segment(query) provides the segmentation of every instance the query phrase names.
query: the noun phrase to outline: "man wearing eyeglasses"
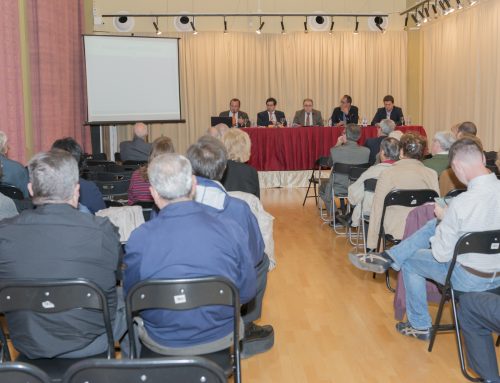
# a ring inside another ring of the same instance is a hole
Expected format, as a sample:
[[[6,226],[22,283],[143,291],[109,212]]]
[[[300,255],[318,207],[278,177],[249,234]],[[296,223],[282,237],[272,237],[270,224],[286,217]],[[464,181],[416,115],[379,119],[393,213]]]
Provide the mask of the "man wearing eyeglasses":
[[[352,105],[352,98],[348,95],[344,95],[341,100],[340,106],[335,108],[333,111],[331,118],[332,125],[336,126],[345,125],[351,123],[357,124],[359,119],[358,110],[356,106]]]
[[[303,109],[296,112],[293,121],[293,126],[323,126],[323,122],[321,112],[317,110],[313,109],[313,100],[307,97],[303,102]]]

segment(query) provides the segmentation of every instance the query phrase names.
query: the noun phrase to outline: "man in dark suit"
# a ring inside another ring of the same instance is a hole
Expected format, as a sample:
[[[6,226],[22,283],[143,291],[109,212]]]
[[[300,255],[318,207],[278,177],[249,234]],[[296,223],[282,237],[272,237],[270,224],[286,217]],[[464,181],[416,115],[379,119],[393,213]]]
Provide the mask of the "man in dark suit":
[[[333,126],[337,126],[344,125],[351,123],[358,124],[359,117],[358,112],[358,108],[352,105],[352,98],[348,95],[344,95],[341,100],[341,103],[339,107],[334,108],[331,118],[331,122]]]
[[[364,146],[370,149],[370,153],[369,162],[371,166],[376,162],[377,158],[377,154],[379,153],[380,149],[381,142],[395,129],[396,124],[392,120],[388,119],[384,119],[377,124],[377,132],[378,136],[374,138],[370,138],[366,140]]]
[[[303,109],[296,112],[293,121],[293,125],[300,126],[323,126],[323,121],[322,116],[320,111],[313,109],[313,100],[307,97],[303,102]]]
[[[395,122],[397,126],[404,125],[404,118],[402,110],[400,107],[394,106],[394,99],[392,95],[388,95],[383,98],[384,107],[378,109],[371,123],[372,126],[378,123],[384,119],[390,119]]]
[[[140,161],[147,162],[152,148],[152,144],[146,142],[147,130],[147,126],[143,123],[136,123],[134,126],[134,137],[132,141],[124,141],[120,143],[120,153],[122,161]]]
[[[287,125],[285,118],[285,113],[276,109],[277,100],[274,98],[268,98],[266,101],[266,111],[263,111],[257,114],[257,126],[267,126],[271,125],[280,126],[280,125],[285,126]],[[285,120],[283,123],[282,120]]]
[[[233,98],[230,102],[230,110],[224,111],[219,114],[219,117],[232,117],[232,126],[243,127],[250,127],[250,122],[247,112],[240,111],[240,107],[241,103],[239,99]]]

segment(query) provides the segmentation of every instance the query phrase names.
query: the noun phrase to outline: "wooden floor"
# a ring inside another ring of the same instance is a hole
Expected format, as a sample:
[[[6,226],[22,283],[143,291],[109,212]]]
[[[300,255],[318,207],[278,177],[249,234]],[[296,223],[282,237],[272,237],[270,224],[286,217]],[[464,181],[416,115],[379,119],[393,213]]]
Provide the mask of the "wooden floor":
[[[268,189],[262,191],[261,198],[266,209],[275,217],[274,234],[278,267],[269,274],[261,324],[273,324],[275,331],[275,346],[268,352],[243,361],[243,378],[245,383],[308,382],[419,382],[466,382],[460,372],[455,342],[452,334],[439,334],[432,354],[427,351],[427,343],[402,336],[396,332],[392,306],[393,294],[388,291],[382,278],[372,279],[371,274],[357,270],[349,262],[347,256],[349,249],[345,238],[337,237],[329,227],[321,224],[313,199],[309,199],[304,208],[301,203],[306,189]],[[436,310],[434,306],[431,310],[433,317]]]

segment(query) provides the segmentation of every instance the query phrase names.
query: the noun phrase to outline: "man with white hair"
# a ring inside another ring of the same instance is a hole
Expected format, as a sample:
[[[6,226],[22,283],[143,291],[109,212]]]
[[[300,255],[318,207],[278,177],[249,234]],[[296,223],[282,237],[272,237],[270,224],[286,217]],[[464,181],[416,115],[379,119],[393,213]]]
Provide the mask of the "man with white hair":
[[[366,139],[364,146],[370,149],[370,154],[369,161],[370,165],[374,165],[377,160],[377,155],[380,151],[380,145],[383,139],[390,135],[394,130],[397,124],[393,120],[389,119],[384,119],[377,124],[377,137],[373,138]]]
[[[123,299],[117,297],[116,278],[121,250],[117,228],[112,225],[108,219],[79,212],[77,208],[79,197],[79,175],[77,161],[68,153],[60,149],[35,155],[29,163],[29,191],[36,209],[26,210],[16,217],[0,221],[0,280],[56,280],[85,278],[97,284],[106,294],[114,327],[115,340],[119,339],[126,330]],[[94,310],[80,309],[58,313],[46,314],[23,311],[8,314],[7,319],[11,339],[15,348],[28,358],[74,358],[98,355],[106,351],[107,341],[101,313]]]
[[[450,132],[444,131],[438,131],[435,135],[432,141],[431,149],[432,158],[427,159],[423,161],[424,165],[436,171],[439,177],[443,171],[449,167],[448,152],[452,144],[456,141],[456,137]]]
[[[1,183],[8,184],[14,186],[22,191],[25,198],[29,197],[27,186],[28,182],[28,174],[27,170],[23,165],[16,161],[7,158],[8,152],[8,138],[6,134],[2,131],[0,131],[0,165],[2,168],[2,176],[0,180]]]
[[[228,222],[221,217],[210,214],[207,207],[192,200],[196,190],[196,179],[192,174],[191,164],[185,157],[177,154],[165,154],[155,158],[148,166],[148,175],[151,186],[151,194],[160,211],[155,219],[149,221],[138,228],[132,233],[126,246],[124,287],[127,292],[138,282],[151,279],[171,279],[222,276],[227,278],[235,284],[239,291],[241,304],[249,301],[256,295],[256,276],[247,244],[249,235],[238,226]],[[184,353],[200,354],[217,351],[229,347],[233,326],[232,310],[228,308],[215,308],[211,306],[186,311],[150,310],[141,314],[143,323],[140,327],[139,332],[142,343],[148,348],[168,355],[175,355],[181,348]]]
[[[432,322],[428,310],[426,295],[426,280],[431,279],[443,285],[453,256],[455,245],[464,233],[500,229],[500,180],[486,168],[481,142],[475,136],[467,136],[456,141],[451,147],[449,153],[450,164],[459,180],[467,186],[467,191],[454,198],[445,209],[436,204],[434,213],[438,219],[432,219],[415,233],[397,245],[381,253],[370,253],[359,256],[349,253],[349,259],[357,268],[372,272],[383,273],[390,267],[403,273],[406,290],[407,314],[408,322],[398,322],[395,329],[403,335],[429,341]],[[450,280],[455,290],[466,292],[488,291],[500,286],[500,260],[497,254],[481,255],[470,253],[459,256]]]
[[[144,123],[139,122],[134,125],[134,136],[132,141],[124,141],[120,143],[120,156],[122,161],[130,161],[147,162],[152,149],[152,144],[146,142],[148,132],[147,127]]]

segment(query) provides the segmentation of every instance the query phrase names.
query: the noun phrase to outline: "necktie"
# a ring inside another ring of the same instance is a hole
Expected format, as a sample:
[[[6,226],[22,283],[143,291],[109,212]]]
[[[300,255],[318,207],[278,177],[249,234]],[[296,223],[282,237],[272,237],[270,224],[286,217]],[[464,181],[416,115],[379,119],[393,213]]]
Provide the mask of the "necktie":
[[[236,115],[234,112],[232,115],[232,126],[236,126]]]
[[[309,112],[307,113],[306,126],[312,126],[311,115],[311,113]]]

